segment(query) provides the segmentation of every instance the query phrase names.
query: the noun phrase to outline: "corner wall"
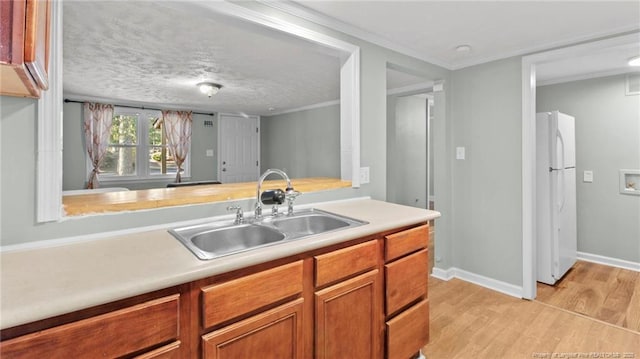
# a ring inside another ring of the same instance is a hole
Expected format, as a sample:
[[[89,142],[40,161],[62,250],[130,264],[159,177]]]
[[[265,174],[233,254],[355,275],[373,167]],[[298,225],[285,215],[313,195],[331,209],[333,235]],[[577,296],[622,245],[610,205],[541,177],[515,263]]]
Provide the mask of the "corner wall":
[[[521,57],[515,57],[461,69],[453,72],[449,89],[453,137],[450,160],[452,164],[451,198],[452,208],[452,266],[473,273],[518,286],[522,286],[522,215],[521,140]],[[466,147],[466,159],[455,160],[455,147]],[[442,190],[435,188],[439,200]]]

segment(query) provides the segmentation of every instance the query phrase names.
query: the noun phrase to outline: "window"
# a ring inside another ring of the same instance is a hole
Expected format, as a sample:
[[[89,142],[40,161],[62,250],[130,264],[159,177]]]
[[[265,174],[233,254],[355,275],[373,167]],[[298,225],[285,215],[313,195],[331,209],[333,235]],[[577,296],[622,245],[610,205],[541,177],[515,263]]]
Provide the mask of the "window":
[[[121,107],[115,107],[108,147],[100,168],[100,180],[105,182],[127,180],[170,179],[175,178],[177,166],[167,148],[165,134],[162,127],[160,111],[138,110]],[[189,177],[190,160],[188,156],[183,167],[183,177]]]

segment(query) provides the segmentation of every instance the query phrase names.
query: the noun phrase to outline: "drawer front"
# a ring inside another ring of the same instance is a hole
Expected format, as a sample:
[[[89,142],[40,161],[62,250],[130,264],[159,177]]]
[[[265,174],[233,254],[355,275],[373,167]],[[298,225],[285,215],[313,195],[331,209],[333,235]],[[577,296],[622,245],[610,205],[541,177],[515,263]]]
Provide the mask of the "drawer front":
[[[427,296],[428,274],[428,249],[423,250],[393,262],[385,265],[386,289],[386,314],[390,315],[418,299]]]
[[[180,348],[181,342],[177,341],[170,344],[154,350],[135,357],[135,359],[178,359],[184,356],[180,352]]]
[[[251,312],[257,309],[264,308],[284,299],[295,296],[302,292],[303,261],[292,263],[249,275],[230,281],[202,288],[203,308],[203,319],[204,327],[207,328]]]
[[[315,283],[317,287],[344,279],[371,269],[375,268],[377,264],[378,254],[378,244],[376,240],[371,241],[356,245],[315,257],[316,273]]]
[[[389,235],[385,237],[385,260],[390,261],[423,248],[427,248],[429,237],[429,225],[422,225],[422,226]]]
[[[127,308],[16,338],[0,343],[0,357],[5,358],[76,358],[80,357],[95,358],[109,358],[118,357],[178,338],[179,330],[179,296],[177,294]]]
[[[429,311],[428,300],[424,300],[411,307],[386,323],[387,335],[387,359],[404,359],[409,358],[427,344],[429,339]]]

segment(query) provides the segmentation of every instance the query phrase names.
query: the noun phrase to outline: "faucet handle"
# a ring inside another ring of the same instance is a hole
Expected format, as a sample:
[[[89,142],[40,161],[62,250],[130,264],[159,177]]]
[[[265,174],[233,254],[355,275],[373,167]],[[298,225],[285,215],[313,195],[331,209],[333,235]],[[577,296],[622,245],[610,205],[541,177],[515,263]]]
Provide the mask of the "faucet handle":
[[[234,223],[237,224],[243,223],[244,222],[243,211],[241,206],[236,206],[238,205],[234,206],[229,206],[227,207],[227,211],[236,211],[236,218]]]
[[[285,194],[285,198],[289,201],[291,201],[295,200],[298,196],[302,194],[302,193],[298,191],[293,189],[292,187],[288,187],[286,190]]]

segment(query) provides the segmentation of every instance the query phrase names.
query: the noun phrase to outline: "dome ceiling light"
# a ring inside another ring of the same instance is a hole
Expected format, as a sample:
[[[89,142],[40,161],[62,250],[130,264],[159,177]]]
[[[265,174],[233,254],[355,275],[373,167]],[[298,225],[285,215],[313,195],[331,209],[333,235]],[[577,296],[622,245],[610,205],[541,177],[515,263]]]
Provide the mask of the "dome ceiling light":
[[[222,85],[210,82],[201,82],[196,85],[200,90],[203,94],[207,95],[210,99],[213,95],[217,94],[222,87]]]

